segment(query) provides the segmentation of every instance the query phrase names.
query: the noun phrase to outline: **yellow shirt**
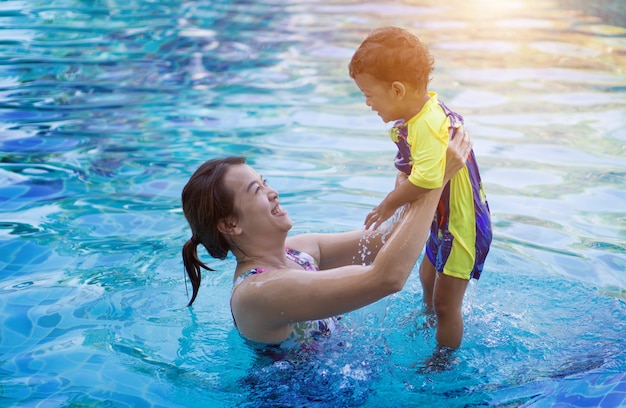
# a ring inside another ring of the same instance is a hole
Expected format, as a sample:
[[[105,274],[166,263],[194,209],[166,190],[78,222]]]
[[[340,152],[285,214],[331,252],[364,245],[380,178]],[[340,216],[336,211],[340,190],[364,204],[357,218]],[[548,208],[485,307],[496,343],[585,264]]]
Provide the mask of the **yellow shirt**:
[[[411,161],[412,169],[408,179],[414,185],[428,189],[436,189],[443,185],[446,161],[446,152],[450,137],[449,132],[450,120],[438,103],[437,94],[429,91],[430,98],[423,107],[420,112],[407,122],[408,128],[407,141],[411,149]]]

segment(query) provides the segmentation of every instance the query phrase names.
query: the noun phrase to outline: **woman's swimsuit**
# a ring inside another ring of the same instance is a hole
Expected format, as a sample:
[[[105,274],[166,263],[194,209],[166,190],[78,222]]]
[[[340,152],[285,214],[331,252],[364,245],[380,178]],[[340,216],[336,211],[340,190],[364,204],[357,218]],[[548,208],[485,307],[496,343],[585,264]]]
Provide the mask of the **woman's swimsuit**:
[[[329,338],[332,332],[336,330],[337,322],[341,317],[333,317],[324,319],[300,322],[296,323],[289,337],[280,343],[272,344],[255,342],[247,339],[246,340],[251,346],[266,355],[283,355],[287,353],[317,349],[321,342]],[[319,271],[319,268],[314,258],[309,254],[292,249],[285,248],[287,258],[295,262],[305,270],[314,271]],[[252,275],[259,274],[267,271],[267,269],[261,268],[255,268],[245,272],[235,280],[231,294],[231,302],[232,300],[232,294],[241,283],[247,278]],[[237,325],[233,316],[233,321],[236,328]]]

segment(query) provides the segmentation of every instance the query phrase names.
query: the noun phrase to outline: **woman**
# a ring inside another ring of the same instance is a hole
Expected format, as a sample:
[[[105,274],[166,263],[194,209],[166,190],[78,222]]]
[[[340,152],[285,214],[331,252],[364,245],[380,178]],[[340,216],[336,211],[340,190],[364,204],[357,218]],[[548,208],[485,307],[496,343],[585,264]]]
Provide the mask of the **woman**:
[[[231,310],[235,324],[241,335],[260,348],[283,351],[304,349],[330,336],[335,327],[336,316],[365,306],[402,289],[423,248],[441,190],[434,190],[412,204],[383,246],[380,233],[361,230],[343,233],[310,233],[287,237],[292,223],[286,211],[280,206],[278,193],[267,185],[264,179],[239,156],[206,161],[192,176],[182,191],[183,210],[192,232],[192,238],[183,246],[183,261],[193,288],[192,305],[198,293],[201,280],[201,269],[212,270],[198,258],[197,247],[201,243],[213,258],[225,259],[229,250],[235,256],[237,263],[233,279],[234,284],[231,299]],[[466,132],[458,132],[462,135],[449,144],[447,160],[446,181],[462,167],[471,147]],[[373,259],[365,259],[367,265],[353,265],[363,233],[369,235],[368,249]]]

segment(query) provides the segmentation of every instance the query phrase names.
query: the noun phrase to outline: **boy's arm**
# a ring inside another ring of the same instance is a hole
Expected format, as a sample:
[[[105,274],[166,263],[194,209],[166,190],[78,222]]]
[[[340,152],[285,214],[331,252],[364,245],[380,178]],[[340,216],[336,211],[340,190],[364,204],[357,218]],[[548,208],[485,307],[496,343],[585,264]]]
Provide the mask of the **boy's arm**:
[[[409,203],[418,199],[431,190],[419,187],[414,185],[406,177],[403,181],[399,181],[398,178],[396,188],[389,193],[382,202],[369,213],[365,220],[365,228],[368,229],[373,225],[375,230],[385,221],[392,216],[399,207],[405,204]]]
[[[394,190],[388,194],[384,200],[367,215],[365,222],[365,228],[368,229],[374,224],[374,231],[386,220],[391,217],[397,208],[420,197],[431,189],[417,187],[409,181],[406,175],[400,172],[396,178],[396,186]],[[446,151],[445,171],[443,181],[443,186],[451,179],[458,170],[463,167],[472,147],[469,136],[462,125],[457,132],[457,137],[449,142]],[[448,131],[452,134],[455,130],[451,127]]]

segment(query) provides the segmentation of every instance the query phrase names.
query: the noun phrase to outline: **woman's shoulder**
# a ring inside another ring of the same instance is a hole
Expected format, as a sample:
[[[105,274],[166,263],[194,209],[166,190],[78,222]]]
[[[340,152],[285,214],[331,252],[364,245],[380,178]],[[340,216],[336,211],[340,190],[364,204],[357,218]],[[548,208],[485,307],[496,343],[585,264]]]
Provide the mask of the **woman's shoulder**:
[[[318,261],[308,253],[291,248],[287,247],[285,250],[287,257],[299,265],[306,270],[319,270]]]
[[[315,233],[302,233],[304,234],[295,235],[287,238],[286,243],[286,249],[303,253],[312,258],[317,262],[319,262],[320,235]]]

